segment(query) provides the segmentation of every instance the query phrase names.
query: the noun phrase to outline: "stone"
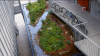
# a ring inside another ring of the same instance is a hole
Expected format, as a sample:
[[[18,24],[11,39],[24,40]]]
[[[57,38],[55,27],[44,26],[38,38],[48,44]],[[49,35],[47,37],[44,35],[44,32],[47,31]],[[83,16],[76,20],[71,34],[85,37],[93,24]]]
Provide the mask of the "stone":
[[[44,51],[43,54],[46,54]]]

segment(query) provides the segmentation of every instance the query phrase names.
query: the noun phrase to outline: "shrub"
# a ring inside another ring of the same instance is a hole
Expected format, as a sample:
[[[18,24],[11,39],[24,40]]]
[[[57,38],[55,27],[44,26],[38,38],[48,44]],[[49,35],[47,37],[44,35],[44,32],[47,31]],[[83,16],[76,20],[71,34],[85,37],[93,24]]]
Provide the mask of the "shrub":
[[[36,19],[42,15],[44,10],[45,10],[46,6],[46,2],[43,0],[41,0],[40,3],[36,2],[35,3],[31,3],[29,2],[27,6],[26,6],[29,11],[31,23],[33,24],[36,20]]]
[[[50,14],[53,12],[50,10],[47,12]]]
[[[64,44],[65,37],[60,33],[62,33],[62,29],[57,25],[56,26],[56,22],[55,24],[54,22],[50,20],[50,16],[47,16],[45,21],[42,21],[43,25],[42,28],[41,26],[42,31],[38,31],[38,32],[40,36],[40,45],[43,50],[49,53],[53,51],[54,52],[58,51],[60,49],[65,47],[65,42]],[[48,29],[48,28],[52,28],[53,29]],[[44,24],[44,22],[45,22],[45,23]]]
[[[71,41],[69,40],[67,40],[67,45],[70,45],[71,43]]]
[[[42,31],[38,30],[40,31],[38,31],[39,35],[42,35]]]
[[[45,21],[43,20],[41,21],[44,26],[45,22]]]

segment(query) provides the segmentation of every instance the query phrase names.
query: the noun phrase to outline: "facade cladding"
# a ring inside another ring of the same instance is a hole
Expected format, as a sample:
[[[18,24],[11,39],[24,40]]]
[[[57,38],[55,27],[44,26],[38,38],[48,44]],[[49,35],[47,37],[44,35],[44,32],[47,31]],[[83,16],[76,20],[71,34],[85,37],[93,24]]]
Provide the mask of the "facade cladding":
[[[5,0],[7,1],[1,0],[0,1],[0,56],[17,56],[17,42],[16,37],[15,26],[14,15],[13,2],[14,1],[9,1]]]

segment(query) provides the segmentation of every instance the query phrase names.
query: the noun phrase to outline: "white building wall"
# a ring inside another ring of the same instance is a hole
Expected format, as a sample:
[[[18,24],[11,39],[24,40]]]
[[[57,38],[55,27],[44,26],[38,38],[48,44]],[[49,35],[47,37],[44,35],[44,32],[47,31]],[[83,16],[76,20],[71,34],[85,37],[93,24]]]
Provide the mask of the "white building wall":
[[[14,25],[15,27],[14,16],[14,12],[13,5],[13,1],[10,1],[10,2],[6,0],[7,1],[1,0],[0,1],[0,56],[17,56],[17,45],[16,36],[15,29]]]

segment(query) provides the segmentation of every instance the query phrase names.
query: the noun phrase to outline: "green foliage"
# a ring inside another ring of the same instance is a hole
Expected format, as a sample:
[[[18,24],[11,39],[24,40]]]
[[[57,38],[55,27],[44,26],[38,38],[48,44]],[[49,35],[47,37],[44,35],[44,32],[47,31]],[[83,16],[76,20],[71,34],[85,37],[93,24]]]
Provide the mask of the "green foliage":
[[[29,2],[27,6],[26,6],[29,11],[31,23],[34,23],[35,22],[37,18],[41,16],[46,7],[46,2],[43,0],[41,0],[40,3],[36,2],[35,3],[31,3]]]
[[[49,17],[51,16],[47,16],[46,20],[41,22],[43,23],[43,26],[41,27],[41,31],[38,31],[38,32],[40,36],[40,45],[42,49],[43,47],[43,50],[49,53],[53,51],[54,52],[58,51],[60,49],[65,47],[65,42],[64,44],[65,37],[60,33],[62,33],[62,29],[55,23],[51,21]],[[45,22],[45,23],[44,24],[44,22]]]
[[[67,45],[70,45],[71,43],[71,41],[69,40],[67,40]]]
[[[38,32],[41,37],[42,33],[42,32],[39,30]]]
[[[45,22],[45,21],[43,20],[41,21],[44,26]]]
[[[50,14],[53,12],[51,10],[47,12]]]
[[[30,10],[32,6],[32,3],[30,1],[26,7]]]

